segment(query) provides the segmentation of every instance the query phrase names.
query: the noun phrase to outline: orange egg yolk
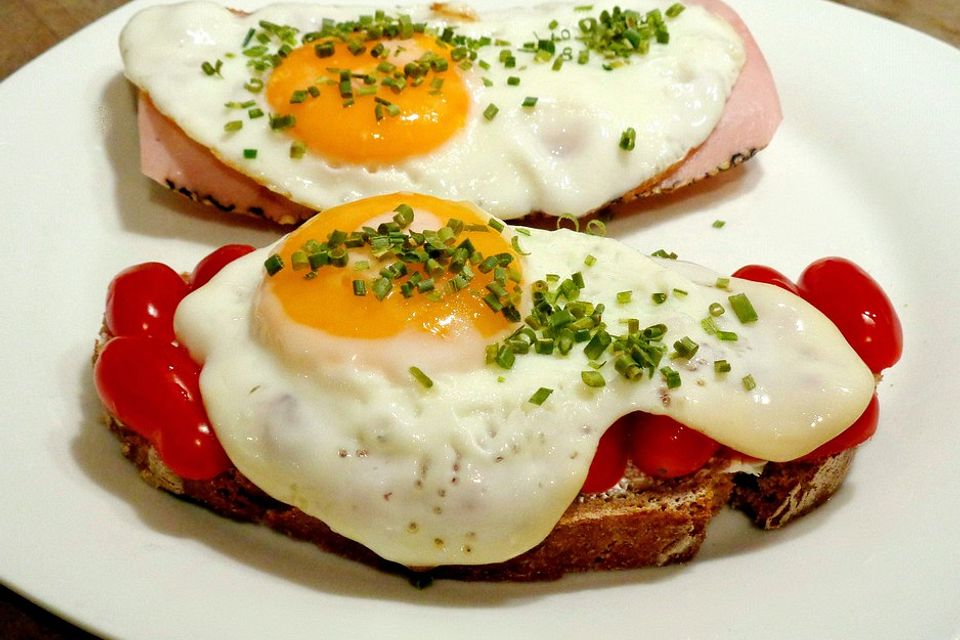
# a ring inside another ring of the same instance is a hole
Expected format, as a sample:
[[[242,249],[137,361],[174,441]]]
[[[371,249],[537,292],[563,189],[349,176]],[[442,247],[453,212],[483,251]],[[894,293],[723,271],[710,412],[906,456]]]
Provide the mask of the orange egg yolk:
[[[293,115],[296,123],[286,131],[313,152],[331,160],[353,164],[374,165],[389,163],[425,154],[442,145],[464,127],[470,103],[469,95],[456,63],[451,60],[449,50],[428,37],[417,34],[413,38],[382,42],[382,51],[376,58],[371,53],[377,42],[362,42],[363,50],[354,55],[345,43],[332,40],[313,42],[293,50],[271,74],[266,86],[267,99],[277,115]],[[407,64],[436,55],[447,63],[442,71],[439,64],[425,72],[420,83],[403,72]],[[351,78],[343,85],[344,72],[349,72]],[[327,47],[322,58],[317,51],[318,47]]]
[[[488,338],[509,330],[515,325],[501,313],[495,312],[482,298],[489,293],[486,287],[493,280],[494,270],[484,274],[476,265],[469,267],[474,275],[465,288],[453,292],[447,283],[456,275],[448,270],[436,277],[433,295],[414,291],[410,297],[403,296],[399,285],[405,278],[396,280],[390,292],[380,301],[370,289],[382,268],[397,261],[395,256],[381,262],[371,254],[369,245],[349,250],[350,262],[344,266],[325,265],[313,272],[308,268],[291,269],[292,255],[310,241],[326,242],[334,230],[349,232],[391,221],[397,205],[406,204],[413,208],[416,216],[410,229],[439,229],[452,219],[460,220],[467,226],[483,227],[485,231],[464,229],[451,243],[456,246],[467,238],[483,257],[507,254],[513,256],[509,268],[516,271],[517,280],[522,280],[519,261],[510,244],[501,233],[488,226],[489,217],[470,205],[417,194],[400,193],[369,198],[326,210],[289,235],[277,252],[286,266],[272,276],[264,276],[265,294],[275,296],[287,317],[296,322],[336,336],[359,338],[386,338],[410,329],[445,339],[453,339],[467,331],[475,331]],[[423,265],[408,263],[408,275],[418,271],[427,278]],[[363,280],[366,295],[356,295],[354,285],[355,280]],[[509,291],[518,291],[521,283],[509,280],[505,283]]]

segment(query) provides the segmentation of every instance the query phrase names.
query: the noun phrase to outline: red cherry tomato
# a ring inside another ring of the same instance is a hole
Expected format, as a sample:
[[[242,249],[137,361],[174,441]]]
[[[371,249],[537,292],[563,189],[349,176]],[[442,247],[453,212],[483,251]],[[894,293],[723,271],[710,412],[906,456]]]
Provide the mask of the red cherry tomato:
[[[789,278],[780,272],[769,267],[761,265],[746,265],[736,271],[731,275],[734,277],[778,286],[794,294],[799,296],[800,292],[796,284],[792,282]]]
[[[862,415],[847,429],[829,441],[799,459],[805,461],[812,461],[824,458],[861,444],[874,435],[877,428],[879,416],[879,406],[878,397],[875,393]]]
[[[113,336],[150,336],[166,341],[174,341],[173,316],[178,304],[188,292],[188,287],[179,274],[166,265],[154,261],[130,267],[122,271],[113,279],[108,287],[105,316],[106,327]]]
[[[238,258],[253,251],[254,247],[242,244],[227,244],[205,256],[196,266],[189,279],[191,289],[195,289],[204,285],[226,265]]]
[[[660,478],[671,478],[685,475],[698,471],[721,447],[716,441],[689,428],[666,416],[638,412],[630,415],[632,422],[631,445],[631,459],[638,468],[649,475]]]
[[[836,325],[848,342],[873,372],[877,373],[897,362],[902,354],[902,327],[892,304],[877,282],[857,265],[843,258],[829,257],[814,262],[804,271],[798,282],[802,296],[823,313]]]
[[[627,465],[628,437],[627,422],[626,418],[621,418],[608,428],[600,440],[586,479],[580,493],[596,493],[605,491],[616,485],[623,476]]]
[[[183,349],[164,341],[140,336],[122,336],[110,339],[100,352],[95,368],[95,381],[98,393],[107,411],[127,426],[152,442],[165,462],[180,476],[189,479],[209,478],[228,468],[230,464],[211,428],[201,401],[199,389],[199,367]]]

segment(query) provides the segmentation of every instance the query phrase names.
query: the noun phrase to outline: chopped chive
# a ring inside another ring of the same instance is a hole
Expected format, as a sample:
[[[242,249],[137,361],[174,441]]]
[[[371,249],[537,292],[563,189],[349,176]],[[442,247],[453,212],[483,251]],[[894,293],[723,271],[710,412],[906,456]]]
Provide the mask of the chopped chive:
[[[599,388],[605,386],[605,380],[602,374],[597,371],[594,370],[590,371],[581,371],[581,378],[584,384],[593,388]]]
[[[211,64],[210,62],[204,61],[201,66],[202,70],[205,75],[210,76],[216,75],[222,78],[221,70],[222,66],[222,61],[218,59],[215,64]]]
[[[745,390],[750,391],[756,387],[756,383],[752,375],[749,374],[741,379]]]
[[[529,398],[529,402],[538,406],[543,404],[546,400],[553,392],[553,390],[549,388],[541,387]]]
[[[651,298],[654,303],[659,305],[666,301],[668,297],[666,293],[656,292],[651,295]]]
[[[303,158],[306,152],[306,146],[303,142],[295,141],[291,143],[289,154],[289,157],[293,159],[299,159]]]
[[[725,313],[725,308],[719,303],[715,302],[710,304],[708,308],[710,315],[714,317],[719,317]]]
[[[631,151],[635,148],[636,138],[636,131],[632,126],[622,132],[619,142],[619,147],[626,151]]]
[[[243,121],[239,120],[228,121],[224,126],[224,130],[227,132],[234,132],[242,129],[243,125]]]
[[[699,348],[699,344],[692,340],[689,336],[685,336],[680,340],[676,341],[673,345],[678,355],[683,358],[691,358],[696,354]]]
[[[725,221],[723,220],[717,219],[712,223],[712,227],[715,228],[719,229],[724,227],[725,225]]]
[[[756,321],[758,317],[757,313],[749,300],[745,294],[741,293],[730,296],[728,299],[734,312],[737,316],[741,323],[745,324]]]
[[[598,219],[590,219],[586,225],[586,233],[600,237],[606,236],[607,229],[605,223]]]
[[[414,379],[426,388],[431,388],[434,384],[431,378],[426,375],[422,370],[415,366],[410,366],[409,371]]]
[[[256,159],[258,153],[257,149],[248,148],[243,150],[243,157],[246,159]]]
[[[727,277],[722,276],[717,278],[715,283],[715,287],[721,289],[727,289],[731,280]]]
[[[685,7],[682,3],[674,3],[665,11],[665,15],[670,18],[674,18],[684,11]]]
[[[520,77],[516,76],[509,76],[507,80],[507,84],[510,86],[518,86],[520,83]]]
[[[625,291],[621,291],[616,294],[616,299],[619,304],[626,304],[631,302],[632,297],[632,293],[629,289]]]
[[[366,296],[366,284],[364,280],[360,279],[356,279],[352,281],[354,295],[359,296]]]
[[[666,383],[669,390],[681,386],[682,381],[678,372],[670,367],[661,367],[660,372]]]
[[[593,266],[596,262],[597,260],[595,256],[588,254],[585,258],[583,263],[587,266]]]
[[[284,264],[282,258],[277,254],[273,254],[264,261],[264,266],[269,276],[273,276],[283,268]]]
[[[538,98],[533,96],[526,96],[522,102],[521,106],[525,108],[531,108],[535,106],[538,102]]]
[[[309,268],[309,261],[306,253],[301,250],[297,250],[291,256],[291,265],[294,270],[300,270]]]
[[[731,366],[729,362],[725,359],[722,359],[714,361],[714,371],[717,373],[727,373],[731,371]]]
[[[716,333],[717,338],[722,341],[738,341],[738,336],[735,332],[719,330]]]
[[[495,104],[491,103],[484,109],[483,114],[484,118],[488,121],[490,121],[494,119],[499,111],[499,108]]]

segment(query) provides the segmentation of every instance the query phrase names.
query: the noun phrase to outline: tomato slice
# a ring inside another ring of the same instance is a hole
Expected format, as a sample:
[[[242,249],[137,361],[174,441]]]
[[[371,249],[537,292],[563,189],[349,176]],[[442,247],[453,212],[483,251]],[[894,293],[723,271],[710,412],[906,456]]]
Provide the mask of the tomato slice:
[[[848,342],[875,374],[899,361],[902,353],[903,340],[901,323],[891,302],[877,282],[859,266],[844,258],[830,257],[815,261],[804,271],[798,282],[802,296],[823,313],[836,325]]]
[[[168,266],[157,262],[149,262],[130,267],[122,271],[113,279],[108,287],[105,315],[105,323],[110,333],[115,336],[150,336],[166,341],[174,341],[173,316],[179,303],[189,290],[181,276]]]
[[[616,485],[623,476],[627,465],[628,447],[628,422],[625,418],[621,418],[608,428],[600,440],[586,479],[580,493],[597,493],[605,491]]]
[[[631,422],[631,459],[638,468],[649,475],[659,478],[672,478],[689,474],[699,470],[721,447],[716,441],[694,430],[687,427],[667,416],[636,412],[628,416]]]
[[[778,271],[769,267],[762,265],[747,265],[740,268],[731,275],[734,277],[757,282],[771,284],[782,288],[796,295],[800,296],[800,291],[797,285],[785,275]]]
[[[190,289],[196,289],[204,285],[226,265],[240,257],[254,251],[254,247],[243,244],[228,244],[217,249],[206,256],[197,264],[189,279]]]
[[[192,479],[210,478],[228,468],[230,464],[210,425],[201,401],[199,386],[199,367],[183,349],[168,342],[141,336],[121,336],[110,339],[101,350],[94,371],[97,391],[107,411],[124,424],[152,442],[167,465],[181,477]]]
[[[813,461],[825,458],[863,443],[875,434],[879,418],[879,401],[875,392],[873,397],[864,411],[854,424],[832,439],[798,460],[805,461]]]

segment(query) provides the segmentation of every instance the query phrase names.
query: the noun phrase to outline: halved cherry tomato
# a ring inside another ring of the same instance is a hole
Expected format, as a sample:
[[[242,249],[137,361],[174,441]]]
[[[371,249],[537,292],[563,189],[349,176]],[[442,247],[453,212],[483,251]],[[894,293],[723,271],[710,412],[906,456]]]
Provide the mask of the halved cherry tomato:
[[[795,283],[782,273],[769,267],[761,265],[747,265],[740,268],[731,275],[735,277],[757,282],[770,284],[778,286],[796,295],[800,295],[799,289]]]
[[[110,333],[115,336],[150,336],[165,341],[174,341],[173,316],[179,303],[188,292],[188,287],[179,274],[166,265],[154,261],[130,267],[122,271],[113,279],[108,287],[105,316],[105,323]]]
[[[110,339],[100,352],[95,368],[95,381],[98,393],[107,411],[124,424],[152,442],[167,465],[182,478],[195,479],[212,477],[229,467],[230,463],[209,424],[199,393],[199,367],[184,349],[162,340],[140,336],[121,336]]]
[[[903,339],[900,321],[889,299],[875,280],[861,268],[852,262],[843,258],[829,257],[817,261],[808,266],[799,279],[798,284],[802,296],[823,313],[836,325],[848,342],[873,372],[877,373],[897,362],[901,356]]]
[[[225,266],[236,259],[253,251],[254,247],[243,244],[228,244],[217,249],[206,256],[197,264],[189,279],[191,289],[197,289],[205,284]]]
[[[660,478],[671,478],[685,475],[698,471],[721,447],[716,441],[685,426],[667,416],[636,412],[628,416],[631,422],[631,459],[638,468],[649,475]]]
[[[627,419],[621,418],[608,428],[600,440],[586,479],[580,493],[596,493],[605,491],[616,485],[623,476],[627,465],[628,439]]]
[[[877,428],[879,416],[879,405],[878,398],[875,392],[867,407],[855,423],[831,440],[825,443],[813,451],[798,459],[808,461],[818,460],[835,454],[858,445],[873,436]]]

